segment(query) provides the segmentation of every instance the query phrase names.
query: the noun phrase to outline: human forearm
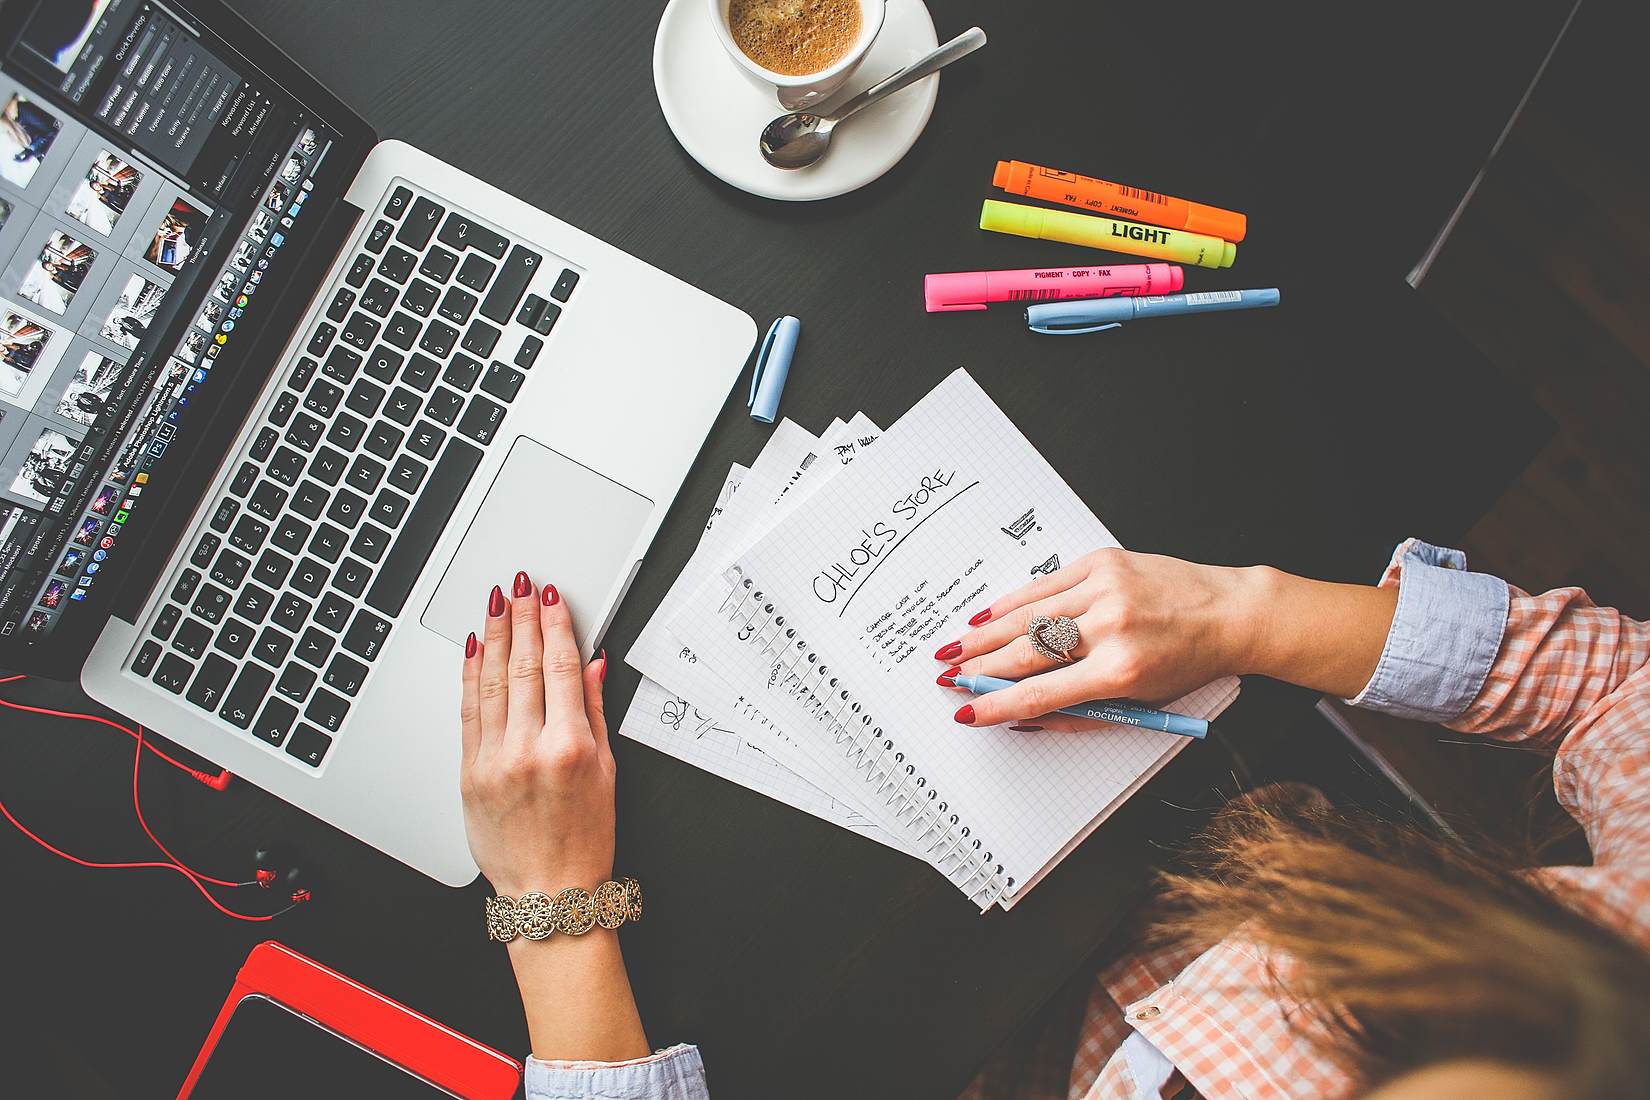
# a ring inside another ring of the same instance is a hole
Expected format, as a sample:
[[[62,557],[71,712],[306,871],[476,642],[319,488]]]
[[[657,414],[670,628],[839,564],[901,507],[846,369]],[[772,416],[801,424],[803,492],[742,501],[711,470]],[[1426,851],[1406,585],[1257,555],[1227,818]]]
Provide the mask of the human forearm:
[[[1233,583],[1237,611],[1233,645],[1233,672],[1259,674],[1340,697],[1354,697],[1368,684],[1380,659],[1397,607],[1398,589],[1311,580],[1266,567],[1238,570]]]
[[[508,949],[524,1005],[533,1056],[545,1060],[623,1061],[648,1055],[649,1049],[633,997],[616,932],[597,927],[582,937],[553,936],[541,941],[519,939],[511,942]]]

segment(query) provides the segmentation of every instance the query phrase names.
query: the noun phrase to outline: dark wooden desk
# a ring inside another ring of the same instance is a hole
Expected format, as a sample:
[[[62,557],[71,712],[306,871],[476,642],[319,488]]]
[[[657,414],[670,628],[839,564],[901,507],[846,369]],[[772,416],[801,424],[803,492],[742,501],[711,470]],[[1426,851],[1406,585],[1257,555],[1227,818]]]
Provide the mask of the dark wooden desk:
[[[1455,537],[1523,464],[1548,429],[1400,281],[1466,187],[1554,35],[1563,4],[1499,25],[1416,0],[1305,23],[1245,6],[1134,5],[1114,24],[1089,0],[1003,7],[975,0],[934,5],[942,38],[978,21],[992,36],[987,49],[946,75],[930,129],[897,169],[853,196],[802,207],[753,198],[723,186],[679,150],[656,108],[649,63],[660,4],[516,0],[243,0],[246,15],[374,123],[744,307],[761,321],[794,311],[806,332],[782,411],[812,428],[859,409],[887,424],[951,369],[965,364],[1127,545],[1217,562],[1266,561],[1328,577],[1371,580],[1401,536]],[[1161,843],[1182,835],[1194,817],[1172,806],[1209,789],[1215,756],[1189,752],[1012,913],[980,917],[928,868],[635,745],[620,742],[620,867],[647,883],[649,919],[626,935],[628,959],[652,1039],[701,1043],[718,1096],[947,1096],[1112,930],[1138,896]],[[153,825],[201,867],[238,874],[261,838],[287,837],[323,875],[318,902],[273,926],[236,926],[213,915],[173,876],[92,874],[61,864],[1,829],[8,973],[10,1066],[42,1065],[76,1092],[159,1096],[177,1084],[248,946],[271,934],[487,1042],[520,1053],[527,1042],[504,954],[481,941],[481,886],[449,892],[246,785],[219,796],[150,766],[146,801]],[[1281,285],[1284,307],[1264,314],[1136,325],[1101,337],[1055,341],[1030,337],[1010,311],[927,316],[919,292],[923,272],[1088,262],[1083,251],[975,230],[995,158],[1019,158],[1096,172],[1247,211],[1252,229],[1231,272],[1191,274],[1194,288]],[[129,813],[130,744],[114,733],[5,716],[0,788],[19,814],[72,850],[118,859],[146,851]],[[729,462],[752,460],[768,434],[730,400],[606,645],[621,656],[689,553]],[[1223,725],[1237,736],[1302,715],[1305,699],[1267,691],[1240,703]],[[14,698],[82,705],[76,687],[34,683],[6,688]],[[635,686],[635,673],[617,666],[608,686],[615,723]]]

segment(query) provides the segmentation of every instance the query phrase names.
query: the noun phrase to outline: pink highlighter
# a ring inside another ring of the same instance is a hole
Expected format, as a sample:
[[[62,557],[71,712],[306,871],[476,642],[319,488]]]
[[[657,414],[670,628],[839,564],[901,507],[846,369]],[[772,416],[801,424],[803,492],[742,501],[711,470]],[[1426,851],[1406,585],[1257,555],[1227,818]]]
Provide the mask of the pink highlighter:
[[[1153,263],[1145,264],[927,274],[924,287],[927,312],[984,310],[989,302],[1012,301],[1032,303],[1058,300],[1171,294],[1183,289],[1184,273],[1180,265]]]

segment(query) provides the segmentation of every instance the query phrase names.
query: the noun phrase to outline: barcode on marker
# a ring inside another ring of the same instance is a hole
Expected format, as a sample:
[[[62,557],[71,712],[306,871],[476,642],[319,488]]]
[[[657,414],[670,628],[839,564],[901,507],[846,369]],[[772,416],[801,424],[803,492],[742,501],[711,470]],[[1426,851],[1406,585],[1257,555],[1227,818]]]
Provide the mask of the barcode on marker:
[[[1061,292],[1057,289],[1022,289],[1011,292],[1009,300],[1024,301],[1041,301],[1059,298]]]
[[[1162,205],[1166,204],[1166,198],[1159,193],[1121,185],[1117,185],[1117,189],[1123,197],[1132,198],[1143,202]]]
[[[1210,292],[1190,293],[1185,296],[1186,302],[1190,305],[1225,303],[1241,301],[1242,296],[1240,291],[1222,291],[1218,292]]]

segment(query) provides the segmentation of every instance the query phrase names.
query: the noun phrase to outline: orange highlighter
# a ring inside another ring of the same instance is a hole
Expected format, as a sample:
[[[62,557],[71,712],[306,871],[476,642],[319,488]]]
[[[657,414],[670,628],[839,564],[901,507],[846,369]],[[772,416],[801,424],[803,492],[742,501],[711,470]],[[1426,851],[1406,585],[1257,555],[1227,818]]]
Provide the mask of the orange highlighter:
[[[1014,194],[1061,203],[1109,215],[1238,242],[1244,240],[1247,219],[1244,214],[1091,177],[1017,161],[997,161],[992,185]]]

